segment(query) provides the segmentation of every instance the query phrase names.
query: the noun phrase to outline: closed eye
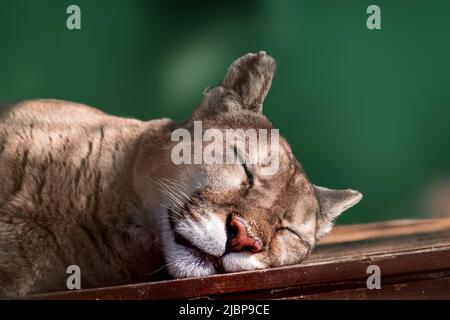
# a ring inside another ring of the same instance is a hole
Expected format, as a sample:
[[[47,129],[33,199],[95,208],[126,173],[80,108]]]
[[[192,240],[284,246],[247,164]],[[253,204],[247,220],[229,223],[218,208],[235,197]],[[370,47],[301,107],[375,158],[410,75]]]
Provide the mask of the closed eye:
[[[253,175],[247,166],[245,162],[242,158],[239,152],[238,151],[236,146],[234,146],[234,150],[235,156],[241,161],[239,161],[241,164],[244,170],[247,177],[248,184],[251,186],[253,186],[254,182],[254,177]]]
[[[276,229],[277,232],[285,230],[286,231],[288,231],[298,236],[299,236],[297,232],[292,229],[288,227],[280,227]]]
[[[312,248],[311,244],[298,233],[298,232],[291,228],[287,227],[280,227],[276,229],[276,232],[285,231],[287,231],[295,235],[299,240],[308,250],[308,254],[311,252]]]
[[[254,177],[250,170],[248,168],[246,164],[244,163],[242,163],[242,165],[246,174],[249,185],[252,186],[254,183]]]

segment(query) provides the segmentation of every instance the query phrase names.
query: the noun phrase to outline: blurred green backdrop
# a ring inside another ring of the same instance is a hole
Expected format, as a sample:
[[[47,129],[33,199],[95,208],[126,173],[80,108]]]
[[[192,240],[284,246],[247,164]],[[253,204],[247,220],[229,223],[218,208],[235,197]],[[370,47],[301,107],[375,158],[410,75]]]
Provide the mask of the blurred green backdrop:
[[[179,120],[186,118],[201,99],[202,89],[220,82],[229,64],[240,55],[264,49],[277,59],[278,69],[272,89],[265,103],[265,113],[291,144],[313,182],[335,188],[353,187],[362,191],[365,197],[361,203],[339,219],[339,224],[431,215],[432,210],[423,204],[430,185],[450,174],[450,18],[450,1],[326,1],[322,0],[298,1],[265,0],[261,1],[208,1],[42,0],[0,0],[0,101],[47,97],[71,100],[88,104],[113,114],[143,119],[170,117]],[[69,31],[66,27],[66,8],[71,4],[80,5],[82,15],[82,31]],[[366,25],[366,9],[371,3],[381,6],[382,30],[367,30]]]

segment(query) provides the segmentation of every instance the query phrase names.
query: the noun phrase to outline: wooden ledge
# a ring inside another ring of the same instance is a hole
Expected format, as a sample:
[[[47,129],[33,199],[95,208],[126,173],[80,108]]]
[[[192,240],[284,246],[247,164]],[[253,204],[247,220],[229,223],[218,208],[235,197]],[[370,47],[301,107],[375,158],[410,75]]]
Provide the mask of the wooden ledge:
[[[247,272],[217,275],[201,278],[171,280],[104,288],[53,293],[29,297],[35,299],[195,299],[199,298],[222,299],[336,299],[430,298],[450,299],[450,219],[435,219],[431,220],[407,220],[344,226],[338,226],[322,243],[304,263],[292,266]],[[366,288],[367,268],[370,264],[380,266],[382,288],[378,290],[370,290]]]

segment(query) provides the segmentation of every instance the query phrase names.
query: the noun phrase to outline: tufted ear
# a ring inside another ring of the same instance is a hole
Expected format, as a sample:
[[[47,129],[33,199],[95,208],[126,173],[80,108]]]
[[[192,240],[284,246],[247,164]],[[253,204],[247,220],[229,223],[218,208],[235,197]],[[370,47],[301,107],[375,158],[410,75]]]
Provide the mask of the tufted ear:
[[[320,206],[320,211],[317,218],[316,231],[316,239],[320,238],[332,230],[333,221],[344,211],[357,204],[362,198],[362,194],[357,191],[349,189],[341,190],[334,190],[318,186],[314,186],[316,197]]]
[[[257,54],[249,53],[237,59],[230,67],[222,83],[222,87],[226,90],[233,90],[238,96],[242,105],[242,108],[261,113],[264,100],[271,86],[276,67],[275,60],[263,51],[261,51]]]

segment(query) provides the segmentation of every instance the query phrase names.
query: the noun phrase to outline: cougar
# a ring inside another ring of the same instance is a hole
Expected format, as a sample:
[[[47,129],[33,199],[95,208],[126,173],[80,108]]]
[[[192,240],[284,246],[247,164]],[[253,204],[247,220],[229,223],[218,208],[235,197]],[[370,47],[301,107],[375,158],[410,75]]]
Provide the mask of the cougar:
[[[363,196],[352,189],[334,190],[312,184],[284,138],[280,136],[277,144],[262,143],[262,148],[253,148],[249,157],[266,158],[265,162],[206,163],[202,161],[191,163],[175,163],[173,157],[181,139],[172,134],[179,129],[193,133],[195,123],[201,122],[203,132],[210,129],[223,133],[230,129],[237,129],[237,141],[231,148],[236,155],[250,152],[241,148],[249,145],[245,130],[252,129],[259,135],[265,129],[273,139],[273,126],[262,112],[264,100],[270,88],[275,70],[275,60],[264,52],[247,54],[234,61],[221,84],[205,91],[202,101],[189,119],[181,123],[166,119],[143,121],[112,116],[85,105],[59,100],[30,100],[3,106],[0,120],[0,297],[15,297],[53,291],[67,290],[68,266],[79,266],[82,288],[109,286],[150,280],[158,270],[165,270],[173,278],[196,277],[296,264],[304,260],[322,237],[330,231],[337,216],[358,202]],[[275,158],[279,162],[275,173],[263,174],[264,167]],[[207,148],[208,140],[203,138],[202,145]]]

